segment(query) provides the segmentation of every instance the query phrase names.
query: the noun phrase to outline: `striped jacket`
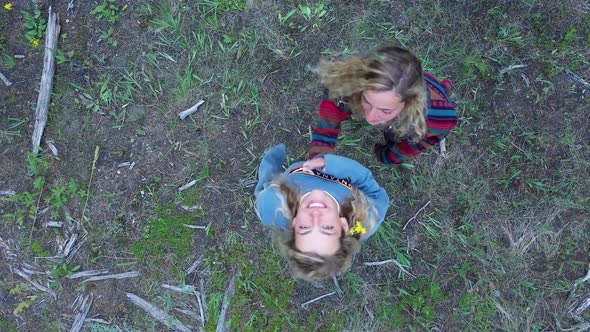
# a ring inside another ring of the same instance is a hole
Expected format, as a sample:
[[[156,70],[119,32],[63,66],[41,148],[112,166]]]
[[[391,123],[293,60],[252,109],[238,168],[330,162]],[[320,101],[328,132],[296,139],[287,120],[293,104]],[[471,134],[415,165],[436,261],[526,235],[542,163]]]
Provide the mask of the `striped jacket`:
[[[449,97],[452,84],[449,80],[440,81],[430,73],[424,72],[424,80],[428,93],[427,109],[425,114],[427,130],[424,136],[416,142],[411,141],[408,137],[400,137],[389,127],[382,130],[386,144],[376,144],[374,150],[377,157],[381,162],[390,165],[398,165],[420,154],[427,149],[438,143],[457,126],[458,116],[453,103]],[[343,103],[336,104],[333,100],[323,100],[320,105],[319,120],[312,134],[312,141],[309,152],[310,159],[320,154],[334,153],[342,122],[348,120],[351,116],[351,111],[347,104]]]

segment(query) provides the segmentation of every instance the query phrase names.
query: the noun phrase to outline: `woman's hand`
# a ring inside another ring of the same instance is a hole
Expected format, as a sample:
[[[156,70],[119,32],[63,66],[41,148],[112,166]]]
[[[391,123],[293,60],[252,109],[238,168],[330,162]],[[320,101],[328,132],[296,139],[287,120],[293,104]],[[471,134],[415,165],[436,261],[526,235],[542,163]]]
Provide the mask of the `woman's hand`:
[[[305,169],[323,169],[325,166],[325,159],[322,157],[317,157],[312,159],[311,159],[304,162],[302,166]]]

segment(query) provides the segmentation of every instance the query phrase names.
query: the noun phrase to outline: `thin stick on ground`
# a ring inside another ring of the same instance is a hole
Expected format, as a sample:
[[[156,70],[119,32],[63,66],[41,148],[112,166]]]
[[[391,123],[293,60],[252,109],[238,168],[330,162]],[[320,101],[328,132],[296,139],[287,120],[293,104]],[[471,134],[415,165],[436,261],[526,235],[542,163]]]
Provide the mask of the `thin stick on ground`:
[[[589,280],[590,280],[590,262],[588,265],[588,270],[585,276],[576,280],[572,289],[570,292],[569,297],[572,298],[575,296],[575,293],[578,287],[583,283]]]
[[[88,204],[90,189],[96,167],[96,163],[99,155],[100,149],[98,145],[95,148],[94,156],[89,181],[87,186],[85,203],[82,212],[80,221],[83,225],[85,217],[85,212]]]
[[[93,301],[94,296],[92,292],[90,294],[86,295],[86,296],[83,301],[79,312],[76,316],[70,332],[77,332],[81,330]]]
[[[233,274],[233,275],[226,290],[223,301],[216,330],[216,332],[222,332],[226,331],[227,318],[230,306],[231,299],[235,293],[235,284],[240,272],[238,271]]]
[[[11,83],[0,71],[0,78],[4,83],[6,86],[10,86],[12,85],[12,81]]]
[[[417,211],[415,215],[406,222],[403,228],[404,231],[408,225],[411,221],[415,220],[419,213],[423,211],[431,202],[430,199],[428,202]]]
[[[49,294],[56,300],[57,296],[55,292],[50,289],[43,286],[38,283],[30,278],[29,276],[22,271],[16,268],[14,268],[14,272],[21,277],[27,281],[31,284],[37,289],[41,291],[45,292]]]
[[[183,332],[189,332],[192,330],[173,316],[166,313],[154,305],[150,303],[136,295],[132,293],[126,293],[127,298],[134,304],[138,306],[163,324],[167,326],[172,329]]]
[[[201,308],[204,314],[203,317],[207,317],[208,315],[208,308],[206,302],[206,297],[204,281],[203,279],[200,279],[199,282],[200,297],[201,301],[199,303],[200,307],[201,305],[203,307]]]
[[[45,44],[44,65],[41,80],[35,115],[35,121],[32,139],[33,147],[33,153],[38,153],[43,132],[47,122],[50,99],[53,85],[53,80],[55,69],[55,51],[57,48],[57,43],[60,30],[57,14],[53,13],[51,7],[49,7],[48,23],[47,24]]]
[[[301,305],[302,308],[306,310],[309,310],[307,306],[310,304],[320,300],[326,297],[328,297],[337,294],[337,292],[331,292],[326,294],[325,294],[308,301],[302,304]]]
[[[178,113],[178,115],[182,120],[189,116],[190,115],[198,111],[199,107],[206,101],[203,100],[201,100],[198,102],[193,106],[186,110],[182,112]]]
[[[394,259],[389,259],[387,260],[376,262],[365,262],[364,265],[367,266],[377,266],[386,264],[390,263],[394,263],[402,272],[410,276],[415,279],[417,277],[405,269],[403,265],[396,260]]]
[[[121,279],[137,277],[141,276],[141,273],[138,271],[130,271],[132,272],[127,272],[123,273],[97,276],[92,277],[85,280],[82,282],[90,282],[103,280],[112,279]]]

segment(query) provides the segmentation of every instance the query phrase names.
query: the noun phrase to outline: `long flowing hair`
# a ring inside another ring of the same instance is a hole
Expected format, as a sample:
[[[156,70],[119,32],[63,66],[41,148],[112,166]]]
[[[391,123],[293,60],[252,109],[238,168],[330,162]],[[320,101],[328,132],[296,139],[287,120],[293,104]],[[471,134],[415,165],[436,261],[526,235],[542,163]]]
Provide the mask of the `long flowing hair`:
[[[416,141],[423,137],[426,131],[425,114],[427,98],[424,87],[422,66],[420,60],[413,54],[407,50],[393,46],[388,46],[376,50],[367,55],[359,55],[329,60],[321,60],[316,70],[320,77],[322,84],[329,90],[330,98],[349,97],[349,104],[356,118],[364,118],[364,112],[361,105],[362,92],[366,90],[385,91],[393,91],[401,97],[401,101],[405,102],[405,106],[399,116],[386,125],[387,128],[395,122],[392,128],[400,137],[406,137],[411,140]]]
[[[347,271],[352,263],[352,256],[360,250],[360,234],[351,235],[343,233],[340,238],[340,247],[333,256],[324,256],[313,253],[300,251],[295,245],[295,237],[292,227],[292,221],[297,214],[299,201],[302,193],[285,182],[285,177],[279,177],[273,181],[280,189],[284,196],[285,206],[279,208],[281,213],[289,220],[288,232],[276,228],[273,232],[273,239],[281,254],[288,262],[293,275],[297,278],[312,282],[327,279],[334,273]],[[370,203],[364,193],[356,188],[352,190],[352,195],[346,199],[341,206],[340,215],[346,219],[351,229],[357,221],[361,222],[369,232],[375,224],[377,216],[376,208]],[[371,216],[372,220],[367,220]]]

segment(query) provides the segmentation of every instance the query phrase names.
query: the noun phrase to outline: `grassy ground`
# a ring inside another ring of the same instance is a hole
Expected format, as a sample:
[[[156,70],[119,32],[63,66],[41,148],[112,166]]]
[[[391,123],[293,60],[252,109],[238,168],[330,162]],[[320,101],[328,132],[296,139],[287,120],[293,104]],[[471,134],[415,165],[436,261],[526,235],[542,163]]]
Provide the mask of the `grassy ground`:
[[[66,11],[69,1],[51,1],[62,25],[49,119],[40,156],[28,155],[44,50],[34,43],[42,38],[49,1],[14,1],[11,11],[0,6],[0,70],[14,85],[0,85],[0,190],[14,190],[14,195],[0,195],[0,331],[60,331],[69,329],[80,306],[77,296],[93,295],[85,331],[159,331],[167,328],[128,300],[125,292],[136,294],[190,326],[212,331],[217,325],[225,292],[233,275],[239,274],[229,312],[231,331],[327,330],[332,331],[584,331],[590,327],[590,311],[571,316],[575,301],[590,296],[587,282],[573,290],[575,281],[587,274],[590,248],[588,91],[590,78],[590,8],[585,1],[312,1],[216,0],[194,1],[74,1],[74,10]],[[332,282],[315,286],[292,279],[253,210],[253,192],[257,164],[266,148],[286,141],[292,161],[304,159],[322,90],[309,66],[324,56],[345,55],[393,42],[413,50],[423,61],[425,69],[442,78],[452,79],[461,119],[459,128],[448,138],[446,158],[434,150],[402,168],[380,166],[369,153],[379,132],[361,123],[346,123],[338,151],[368,164],[393,201],[386,221],[358,255],[350,272],[338,277],[342,292],[303,306],[306,301],[336,290]],[[103,269],[113,273],[140,271],[141,277],[84,282],[87,277],[70,279],[77,272]],[[197,297],[172,291],[162,285],[192,285],[202,294],[204,325],[185,311],[201,315]],[[205,102],[197,113],[181,121],[176,114],[204,98]],[[368,267],[362,263],[396,258],[409,273],[403,273],[394,263]],[[182,192],[177,189],[194,179],[195,185]],[[57,156],[47,148],[50,142],[57,150]],[[186,271],[196,261],[195,272]]]

